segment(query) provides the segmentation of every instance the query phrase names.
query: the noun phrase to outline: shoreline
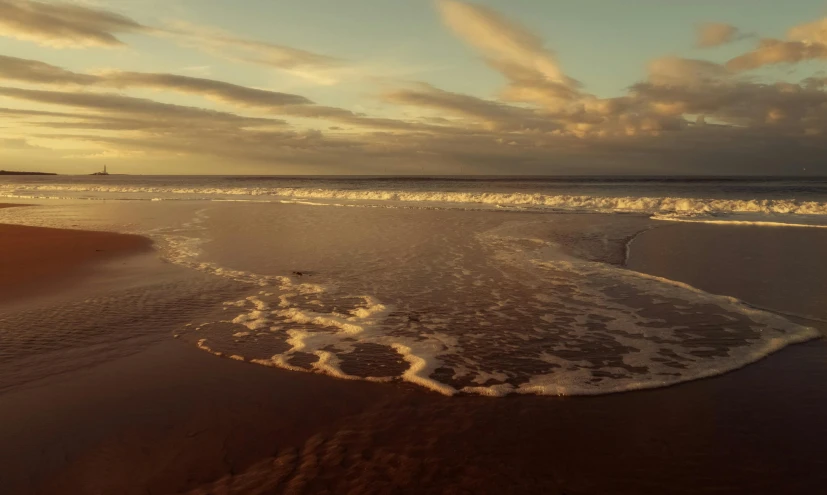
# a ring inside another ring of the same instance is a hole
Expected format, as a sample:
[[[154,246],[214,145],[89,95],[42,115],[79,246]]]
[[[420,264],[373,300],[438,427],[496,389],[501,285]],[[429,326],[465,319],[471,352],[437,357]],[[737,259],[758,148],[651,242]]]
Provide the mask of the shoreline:
[[[790,224],[784,227],[740,224],[726,225],[692,222],[675,222],[662,227],[658,226],[637,233],[627,244],[627,258],[622,267],[630,270],[687,284],[705,292],[733,297],[754,308],[786,316],[824,323],[827,318],[827,313],[820,303],[827,295],[823,280],[827,280],[827,265],[819,263],[823,249],[827,248],[827,232],[823,229],[796,228]],[[697,249],[715,251],[715,255],[697,256]],[[746,261],[750,269],[738,269]]]
[[[222,359],[163,335],[160,341],[135,354],[42,379],[0,395],[0,445],[0,482],[11,494],[50,493],[186,493],[191,495],[213,493],[545,493],[567,495],[697,493],[707,490],[730,494],[815,493],[827,483],[827,460],[818,454],[827,438],[827,394],[821,385],[827,374],[825,339],[793,346],[731,373],[660,388],[586,397],[512,396],[504,398],[465,396],[444,397],[405,383],[391,384],[339,380],[318,374],[293,372]],[[94,255],[68,264],[83,271],[66,277],[98,278],[105,269]],[[662,266],[671,267],[688,263],[673,251],[661,251]],[[661,240],[645,238],[659,227],[634,235],[655,248]],[[712,255],[698,242],[692,255],[701,260]],[[133,252],[126,248],[112,252],[113,259]],[[749,259],[730,270],[749,270]],[[677,225],[665,235],[684,229]]]
[[[80,283],[103,263],[119,259],[127,256],[150,252],[153,248],[152,240],[141,236],[116,233],[0,224],[0,271],[3,275],[0,279],[0,304],[63,291]],[[0,204],[0,208],[29,207],[34,205],[16,205]]]

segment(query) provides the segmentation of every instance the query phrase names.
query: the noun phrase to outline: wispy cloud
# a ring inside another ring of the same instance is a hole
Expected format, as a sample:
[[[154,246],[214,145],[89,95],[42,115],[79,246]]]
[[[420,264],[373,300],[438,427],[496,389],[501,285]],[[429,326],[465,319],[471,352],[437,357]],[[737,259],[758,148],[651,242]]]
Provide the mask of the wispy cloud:
[[[182,21],[177,21],[158,31],[159,35],[173,39],[185,46],[203,51],[228,60],[253,64],[282,70],[319,84],[334,84],[340,80],[342,71],[347,70],[345,62],[337,58],[289,46],[239,37],[218,28],[197,25]]]
[[[149,28],[126,16],[109,11],[60,2],[49,3],[26,0],[0,0],[0,35],[30,41],[43,45],[61,48],[72,48],[93,46],[110,47],[124,45],[117,35],[124,33],[147,31]]]
[[[200,95],[216,100],[240,106],[266,108],[279,106],[312,103],[307,98],[297,95],[256,89],[211,79],[160,73],[145,73],[110,70],[93,75],[73,72],[42,62],[0,55],[0,79],[13,80],[39,84],[97,86],[121,88],[138,87],[153,88]]]
[[[648,81],[654,84],[661,85],[693,86],[726,82],[733,77],[733,73],[726,67],[718,63],[695,59],[689,59],[673,56],[669,56],[656,59],[650,62],[648,66]]]
[[[704,48],[713,47],[731,43],[749,36],[741,32],[738,28],[732,25],[724,23],[715,23],[710,22],[697,25],[697,46]]]
[[[795,26],[788,31],[787,40],[781,40],[766,38],[759,41],[758,45],[754,50],[734,58],[727,63],[728,68],[738,71],[745,71],[757,69],[768,65],[783,64],[793,64],[810,60],[827,59],[827,17],[820,20]]]
[[[0,36],[4,36],[29,41],[56,48],[117,47],[125,45],[119,36],[126,33],[138,33],[174,40],[186,47],[197,49],[221,58],[283,70],[303,79],[319,84],[336,84],[355,69],[337,58],[284,45],[240,37],[217,28],[200,26],[182,21],[174,22],[166,26],[156,27],[145,25],[122,14],[102,9],[61,2],[48,3],[29,0],[0,0]]]
[[[97,77],[90,75],[76,73],[48,64],[38,61],[0,55],[0,79],[46,84],[70,84],[85,85],[94,84],[98,81]]]
[[[518,23],[484,6],[457,0],[439,0],[438,4],[444,23],[461,39],[479,51],[490,66],[504,75],[511,82],[501,96],[507,100],[540,103],[555,109],[569,100],[578,98],[579,82],[564,73],[553,51],[545,47],[543,40]]]
[[[573,81],[564,74],[559,65],[553,52],[545,47],[542,39],[531,33],[523,26],[486,7],[457,0],[440,0],[438,4],[445,24],[456,34],[470,45],[480,50],[489,62],[512,79],[517,80],[527,77],[542,79],[570,85]]]
[[[0,96],[37,103],[72,107],[93,112],[98,112],[109,117],[123,118],[128,117],[143,119],[149,124],[159,126],[168,124],[213,127],[271,125],[284,125],[282,120],[245,117],[230,113],[214,111],[193,107],[169,104],[148,99],[108,93],[49,91],[4,87],[0,86]]]
[[[277,107],[286,105],[307,104],[313,103],[308,99],[299,95],[256,89],[211,79],[160,73],[146,73],[114,71],[102,72],[98,77],[101,85],[125,88],[132,87],[147,87],[200,95],[220,101],[240,106],[266,108]]]
[[[221,59],[280,70],[302,81],[318,85],[333,85],[348,81],[363,81],[373,78],[394,77],[422,69],[409,67],[383,61],[379,63],[364,61],[358,63],[304,49],[263,40],[250,39],[215,27],[199,25],[180,20],[157,26],[143,24],[125,15],[101,8],[65,2],[42,2],[30,0],[0,0],[0,36],[26,40],[54,48],[121,47],[125,45],[120,35],[131,33],[171,40],[181,46],[200,51]],[[210,74],[210,66],[198,66],[181,69],[205,76]]]
[[[795,26],[788,31],[788,38],[795,41],[827,44],[827,17],[811,22],[802,24]]]
[[[817,42],[795,41],[783,41],[772,39],[764,39],[759,42],[758,47],[752,51],[734,58],[727,62],[727,67],[736,71],[744,71],[757,69],[767,65],[782,64],[792,64],[808,60],[827,59],[827,45]]]
[[[420,84],[413,88],[401,89],[387,92],[383,96],[384,100],[392,103],[434,109],[456,116],[468,118],[481,124],[488,129],[506,131],[551,131],[561,129],[561,124],[540,114],[536,110],[513,106],[499,102],[451,92],[445,91],[426,84]]]
[[[131,72],[111,70],[90,74],[77,73],[42,62],[0,55],[0,79],[55,86],[80,86],[107,89],[148,88],[197,95],[241,108],[254,109],[274,115],[326,120],[375,129],[420,131],[441,130],[440,127],[385,118],[368,117],[345,109],[314,104],[311,100],[299,95],[256,89],[216,80],[171,74]],[[43,92],[45,103],[55,103],[54,92]],[[71,93],[62,93],[67,95],[59,104],[74,100]]]

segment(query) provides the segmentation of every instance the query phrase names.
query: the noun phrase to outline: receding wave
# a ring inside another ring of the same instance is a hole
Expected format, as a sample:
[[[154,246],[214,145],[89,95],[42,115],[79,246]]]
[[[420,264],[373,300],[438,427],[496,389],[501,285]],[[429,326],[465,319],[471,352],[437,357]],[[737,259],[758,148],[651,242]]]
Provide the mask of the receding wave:
[[[593,204],[608,211],[629,211],[625,198],[311,189],[268,189],[228,195],[226,189],[191,188],[199,198],[211,193],[214,203],[183,205],[190,216],[177,216],[141,232],[154,238],[164,259],[220,280],[221,293],[175,330],[178,339],[209,353],[254,364],[353,380],[408,382],[445,395],[468,394],[499,396],[510,394],[591,395],[665,386],[723,373],[742,367],[788,345],[819,337],[817,330],[724,296],[712,295],[677,282],[639,274],[608,264],[619,259],[629,235],[654,223],[638,215],[511,215],[475,214],[450,208],[445,211],[234,206],[218,201],[237,200],[351,205],[368,195],[374,202],[450,200],[455,204],[511,199],[513,205],[528,198],[571,205]],[[125,188],[110,184],[91,190],[85,184],[39,191],[44,194],[104,198],[102,191],[116,191],[111,199],[193,199],[178,188]],[[14,213],[28,224],[61,225],[53,210]],[[638,208],[666,208],[667,199],[634,198]],[[125,190],[140,191],[144,198],[129,198]],[[158,208],[145,204],[143,208],[157,216]]]
[[[226,268],[204,260],[199,238],[174,237],[167,258],[176,263],[251,286],[244,297],[224,301],[222,306],[180,329],[177,337],[211,354],[254,364],[302,372],[318,373],[341,379],[383,382],[405,381],[445,395],[466,394],[497,396],[512,394],[565,395],[593,395],[666,386],[725,373],[744,366],[792,344],[820,337],[820,332],[729,297],[710,294],[681,283],[567,256],[550,243],[518,235],[521,230],[534,233],[537,225],[516,223],[482,233],[443,231],[444,235],[459,235],[466,243],[450,242],[454,249],[431,251],[428,257],[398,265],[386,264],[381,271],[370,270],[355,253],[353,263],[363,267],[352,276],[310,281],[300,275],[266,275]],[[189,228],[202,226],[207,214],[202,211]],[[358,273],[372,273],[360,281]]]

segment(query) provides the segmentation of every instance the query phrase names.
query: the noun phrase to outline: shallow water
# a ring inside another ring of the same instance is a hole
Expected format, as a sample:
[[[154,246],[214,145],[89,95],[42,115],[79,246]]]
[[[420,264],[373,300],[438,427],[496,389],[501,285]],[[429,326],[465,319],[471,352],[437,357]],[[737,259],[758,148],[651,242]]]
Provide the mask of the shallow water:
[[[579,214],[452,209],[374,208],[361,204],[334,207],[291,204],[200,201],[109,201],[49,200],[41,207],[0,211],[0,221],[51,226],[102,229],[143,234],[155,238],[161,257],[192,274],[178,285],[152,284],[111,303],[117,318],[109,319],[107,310],[94,317],[76,308],[66,313],[88,324],[130,338],[150,331],[154,338],[178,338],[215,355],[296,371],[323,373],[336,378],[410,382],[446,395],[461,393],[499,396],[511,393],[551,395],[589,395],[663,386],[723,373],[743,366],[791,344],[820,336],[816,330],[722,295],[715,295],[675,282],[622,269],[628,241],[638,233],[665,224],[641,215]],[[43,354],[58,342],[72,342],[57,323],[50,332],[35,324],[37,313],[0,314],[4,330],[16,327],[11,355]],[[157,316],[148,324],[140,316],[148,311]],[[97,332],[83,331],[82,344]]]

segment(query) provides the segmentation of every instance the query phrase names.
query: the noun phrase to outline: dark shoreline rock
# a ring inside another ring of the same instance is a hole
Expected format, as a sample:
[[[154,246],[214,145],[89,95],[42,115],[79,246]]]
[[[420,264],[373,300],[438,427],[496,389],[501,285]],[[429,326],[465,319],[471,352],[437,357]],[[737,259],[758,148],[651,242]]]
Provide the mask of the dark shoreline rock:
[[[35,172],[12,171],[1,170],[0,171],[0,175],[51,175],[49,176],[55,175],[59,175],[55,173]]]

